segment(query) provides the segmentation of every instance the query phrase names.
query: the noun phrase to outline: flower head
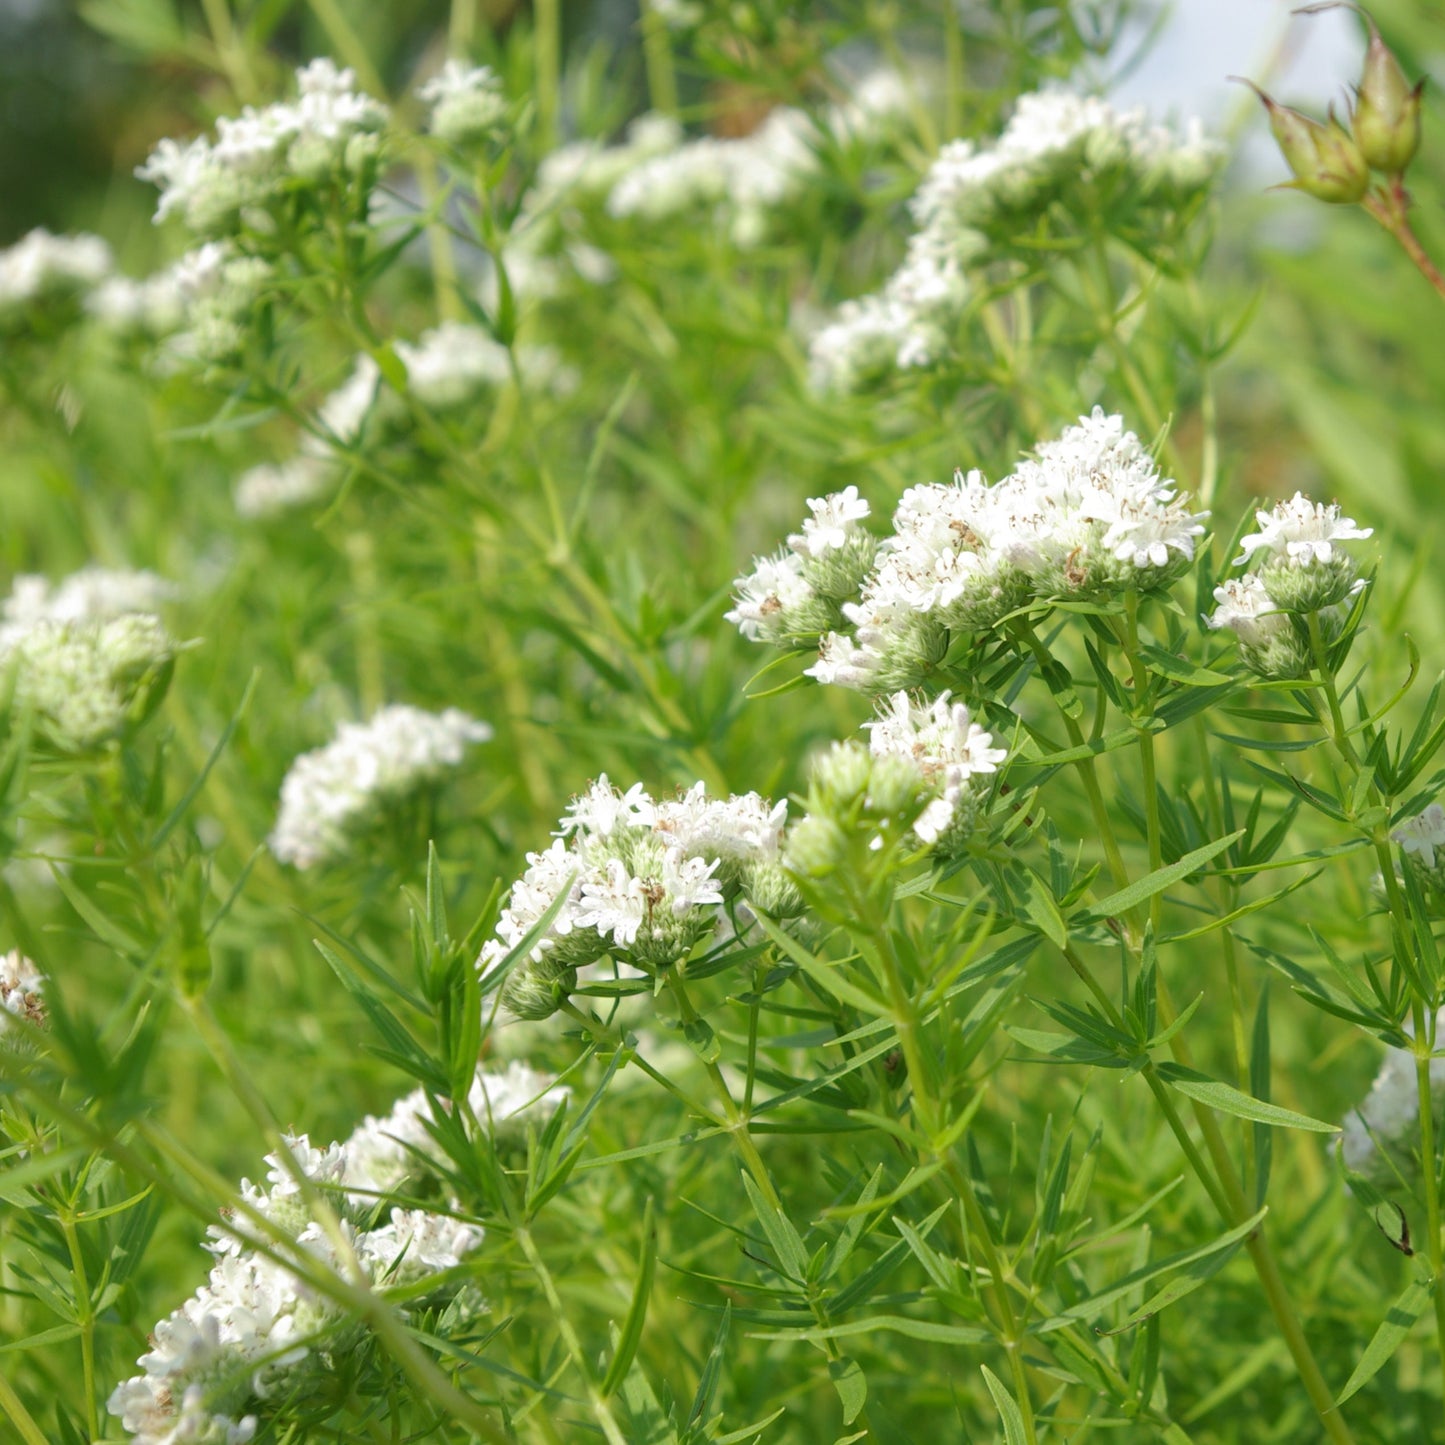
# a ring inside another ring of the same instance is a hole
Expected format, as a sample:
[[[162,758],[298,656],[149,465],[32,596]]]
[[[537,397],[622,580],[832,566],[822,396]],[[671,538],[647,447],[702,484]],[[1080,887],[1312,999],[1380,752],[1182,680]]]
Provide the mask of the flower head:
[[[367,723],[342,723],[332,743],[296,758],[282,783],[279,815],[269,841],[274,856],[300,869],[339,861],[349,855],[354,840],[375,824],[390,808],[422,788],[435,783],[461,764],[467,747],[491,737],[491,727],[454,708],[435,715],[403,704],[380,709]]]

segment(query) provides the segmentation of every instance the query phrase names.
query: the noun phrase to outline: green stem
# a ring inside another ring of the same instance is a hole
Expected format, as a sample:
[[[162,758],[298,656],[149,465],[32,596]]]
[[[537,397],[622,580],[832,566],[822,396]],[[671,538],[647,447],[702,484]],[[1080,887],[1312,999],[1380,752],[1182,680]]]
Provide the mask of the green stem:
[[[727,1133],[759,1191],[772,1208],[786,1216],[786,1210],[749,1130],[750,1116],[740,1110],[717,1063],[711,1060],[704,1060],[704,1066],[727,1121]],[[685,981],[679,969],[675,967],[669,972],[668,982],[684,1023],[694,1023],[701,1019],[688,993]],[[825,1306],[807,1281],[800,1282],[808,1307],[820,1329],[827,1330],[832,1322]],[[826,1337],[819,1342],[830,1363],[843,1359],[841,1349],[833,1339]],[[853,1422],[859,1429],[868,1430],[866,1405]]]
[[[1352,1445],[1353,1436],[1334,1405],[1334,1398],[1318,1366],[1262,1225],[1244,1241],[1267,1301],[1307,1393],[1330,1440],[1336,1445]],[[1152,1062],[1142,1071],[1188,1161],[1225,1222],[1230,1228],[1244,1222],[1251,1214],[1229,1156],[1228,1149],[1211,1112],[1197,1103],[1194,1111],[1214,1167],[1212,1172],[1205,1164]],[[1124,1023],[1106,992],[1071,947],[1064,949],[1065,957],[1093,994],[1114,1027],[1124,1029]],[[1174,1016],[1162,975],[1159,977],[1160,1022],[1167,1028]],[[1189,1052],[1177,1033],[1171,1044],[1177,1061],[1189,1068]]]
[[[667,25],[663,16],[652,0],[642,0],[642,24],[644,56],[650,100],[653,110],[672,117],[678,115],[679,103],[675,72]]]
[[[560,1335],[584,1383],[591,1411],[609,1445],[629,1445],[627,1440],[600,1389],[580,1340],[573,1328],[555,1283],[528,1229],[524,1227],[515,1230],[514,1236],[538,1279]]]
[[[889,933],[886,915],[877,902],[858,889],[849,889],[859,925],[871,935],[884,973],[894,1024],[906,1065],[915,1118],[928,1145],[929,1156],[938,1157],[934,1142],[945,1123],[930,1085],[931,1074],[922,1046],[919,1014]],[[1022,1350],[1024,1335],[1009,1293],[1007,1274],[992,1235],[992,1228],[967,1175],[950,1156],[944,1166],[964,1205],[972,1229],[976,1232],[990,1277],[991,1290],[1027,1443],[1036,1445],[1037,1433],[1026,1366]]]
[[[256,85],[245,47],[238,36],[231,15],[228,0],[202,0],[202,8],[220,64],[237,98],[244,102],[254,102],[258,97]]]
[[[1152,712],[1148,674],[1141,657],[1138,624],[1139,594],[1131,590],[1126,599],[1125,654],[1132,672],[1136,711],[1135,725],[1140,754],[1150,872],[1155,872],[1163,866],[1161,829],[1158,797],[1157,765],[1153,732],[1146,726]],[[1163,894],[1156,891],[1149,900],[1149,919],[1156,935],[1159,931]]]
[[[99,1419],[96,1404],[96,1385],[94,1345],[95,1317],[91,1289],[75,1222],[68,1205],[66,1214],[58,1217],[69,1255],[76,1288],[75,1307],[80,1334],[87,1424],[92,1439],[99,1436]]]
[[[362,88],[379,98],[385,98],[386,90],[379,74],[373,65],[362,42],[336,0],[308,0],[309,7],[324,30],[330,43],[344,63],[354,70]]]
[[[10,1384],[4,1373],[0,1371],[0,1407],[8,1416],[17,1433],[27,1445],[48,1445],[46,1438]]]
[[[1441,1207],[1433,1115],[1435,1107],[1430,1069],[1430,1058],[1434,1043],[1435,1021],[1427,1018],[1423,1002],[1416,996],[1412,1001],[1412,1017],[1414,1025],[1416,1074],[1421,1142],[1421,1167],[1423,1178],[1427,1219],[1427,1251],[1433,1283],[1432,1294],[1437,1334],[1437,1346],[1445,1369],[1445,1261],[1442,1257]]]
[[[1370,195],[1361,202],[1362,208],[1394,238],[1412,262],[1441,298],[1445,300],[1445,278],[1424,249],[1408,221],[1407,214],[1411,199],[1400,176],[1395,176],[1387,189]]]
[[[544,154],[555,148],[558,140],[558,121],[560,106],[560,0],[534,0],[533,14],[534,32],[534,57],[539,147]]]
[[[475,33],[477,18],[477,0],[451,0],[448,28],[448,52],[452,57],[463,59],[468,57]]]

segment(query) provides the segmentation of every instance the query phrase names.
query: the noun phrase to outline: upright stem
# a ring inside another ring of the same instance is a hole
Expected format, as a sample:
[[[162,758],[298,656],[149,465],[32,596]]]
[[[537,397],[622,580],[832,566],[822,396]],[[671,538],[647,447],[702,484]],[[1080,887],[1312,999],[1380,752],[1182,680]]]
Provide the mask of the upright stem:
[[[539,145],[544,152],[554,149],[558,140],[558,125],[560,106],[560,0],[534,0],[533,14],[534,32],[534,58],[536,82]]]
[[[1333,1395],[1318,1366],[1262,1226],[1244,1240],[1267,1301],[1307,1393],[1330,1440],[1336,1445],[1352,1445],[1353,1436],[1334,1404]],[[1244,1222],[1251,1214],[1216,1121],[1203,1105],[1196,1106],[1196,1114],[1215,1170],[1208,1169],[1152,1062],[1142,1071],[1190,1165],[1227,1225],[1232,1227]],[[1124,1024],[1107,993],[1071,947],[1064,950],[1065,957],[1096,998],[1113,1025],[1123,1030]],[[1161,1022],[1167,1027],[1173,1016],[1162,977],[1159,981]],[[1182,1035],[1174,1036],[1174,1055],[1182,1064],[1189,1054],[1182,1046]]]
[[[641,19],[645,65],[650,99],[653,110],[665,115],[676,116],[679,108],[677,85],[667,25],[663,15],[653,0],[642,0]]]
[[[739,1109],[716,1061],[704,1060],[704,1067],[726,1117],[728,1134],[759,1191],[770,1206],[781,1214],[786,1214],[786,1210],[763,1160],[749,1131],[749,1117]],[[700,1017],[693,1005],[681,973],[675,968],[669,972],[668,982],[684,1023],[695,1023]],[[826,1330],[832,1323],[825,1306],[806,1281],[799,1281],[816,1324]],[[834,1339],[825,1337],[819,1342],[830,1362],[841,1360],[842,1353]],[[854,1421],[861,1429],[868,1430],[866,1407]]]
[[[1133,675],[1137,716],[1135,720],[1142,769],[1147,842],[1150,872],[1157,871],[1163,864],[1156,761],[1153,733],[1144,725],[1149,708],[1149,683],[1140,653],[1138,625],[1139,594],[1131,591],[1127,596],[1125,650]],[[1156,933],[1159,929],[1163,894],[1156,891],[1149,900],[1150,921]]]
[[[916,1121],[932,1153],[934,1142],[944,1122],[929,1084],[930,1074],[921,1044],[919,1015],[888,931],[886,917],[861,890],[854,890],[852,901],[860,924],[873,938],[883,969],[893,1016],[908,1075]],[[971,1180],[952,1158],[945,1160],[946,1170],[964,1205],[971,1227],[977,1234],[990,1280],[1007,1358],[1024,1427],[1026,1441],[1034,1445],[1037,1434],[1026,1367],[1022,1352],[1024,1333],[1014,1311],[1002,1260],[993,1239],[990,1223],[978,1201]]]
[[[94,1345],[95,1325],[94,1304],[74,1217],[69,1204],[59,1220],[66,1243],[76,1287],[75,1309],[80,1333],[85,1398],[84,1405],[89,1433],[94,1440],[99,1434],[99,1420],[96,1405],[96,1383]]]
[[[47,1445],[46,1438],[3,1373],[0,1373],[0,1408],[7,1416],[25,1445]]]
[[[542,1287],[557,1328],[576,1368],[583,1378],[590,1408],[609,1445],[628,1445],[628,1442],[597,1383],[587,1355],[572,1325],[552,1277],[528,1229],[523,1227],[517,1229],[514,1235]]]

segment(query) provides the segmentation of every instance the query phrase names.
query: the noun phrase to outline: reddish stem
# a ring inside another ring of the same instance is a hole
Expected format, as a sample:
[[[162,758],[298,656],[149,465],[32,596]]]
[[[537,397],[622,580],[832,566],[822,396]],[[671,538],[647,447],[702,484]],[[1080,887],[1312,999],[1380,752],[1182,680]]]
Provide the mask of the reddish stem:
[[[1411,200],[1400,176],[1392,177],[1389,189],[1370,194],[1360,204],[1400,245],[1415,266],[1441,297],[1445,300],[1445,278],[1427,253],[1408,222],[1407,215]]]

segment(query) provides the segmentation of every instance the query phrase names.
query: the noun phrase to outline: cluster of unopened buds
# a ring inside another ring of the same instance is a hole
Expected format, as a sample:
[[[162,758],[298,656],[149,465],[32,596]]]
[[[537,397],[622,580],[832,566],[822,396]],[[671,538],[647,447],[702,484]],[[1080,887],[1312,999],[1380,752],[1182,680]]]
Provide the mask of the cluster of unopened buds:
[[[1426,252],[1406,219],[1412,201],[1403,177],[1420,148],[1423,79],[1411,86],[1395,54],[1385,44],[1372,18],[1360,7],[1337,0],[1327,0],[1295,12],[1307,15],[1334,8],[1356,9],[1368,25],[1369,39],[1361,76],[1346,126],[1329,107],[1324,123],[1278,103],[1252,82],[1245,79],[1267,108],[1270,127],[1294,178],[1284,185],[1331,204],[1359,205],[1399,243],[1420,272],[1445,299],[1445,278]]]

